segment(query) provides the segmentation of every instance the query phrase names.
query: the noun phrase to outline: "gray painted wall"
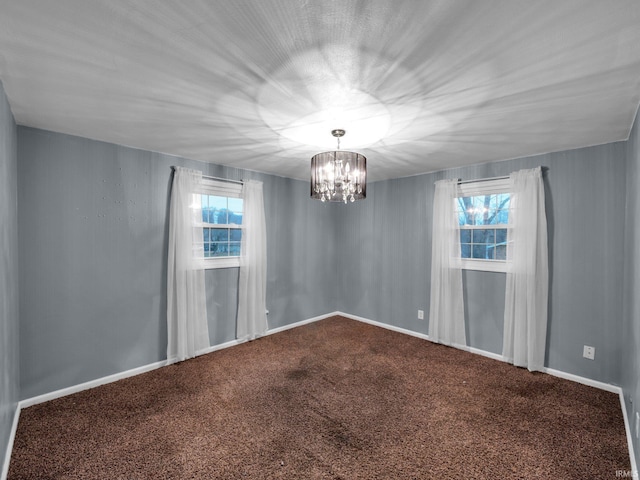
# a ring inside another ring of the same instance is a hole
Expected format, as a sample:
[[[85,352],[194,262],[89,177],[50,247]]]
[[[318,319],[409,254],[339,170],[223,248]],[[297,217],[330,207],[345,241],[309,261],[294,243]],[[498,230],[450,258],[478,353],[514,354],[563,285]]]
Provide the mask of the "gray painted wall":
[[[275,328],[335,310],[334,270],[331,239],[335,236],[330,209],[309,199],[307,182],[217,166],[156,153],[30,128],[18,127],[19,157],[18,174],[20,257],[20,396],[24,399],[166,359],[166,269],[169,196],[172,164],[197,168],[206,174],[230,178],[253,178],[264,182],[268,254],[267,307],[270,311],[269,326]],[[235,338],[238,269],[220,269],[206,272],[207,299],[211,344],[216,345]]]
[[[546,167],[545,179],[550,259],[550,302],[547,357],[546,366],[603,382],[619,384],[621,363],[623,239],[619,229],[624,221],[626,143],[620,142],[606,145],[451,170],[375,183],[368,186],[368,199],[351,207],[341,209],[338,216],[338,262],[344,273],[338,278],[339,288],[338,307],[341,311],[422,333],[427,333],[430,289],[432,204],[435,181],[444,178],[473,179],[507,175],[513,171],[540,165]],[[501,354],[504,305],[505,274],[467,271],[464,277],[468,340],[470,346]],[[581,357],[584,344],[596,347],[596,359],[592,361]],[[417,309],[425,310],[425,320],[417,320]]]
[[[18,227],[17,186],[18,182],[17,171],[17,142],[16,125],[1,82],[0,83],[0,472],[6,459],[4,458],[12,428],[13,420],[19,398],[19,344],[18,307],[19,303],[18,288]]]
[[[640,297],[638,293],[640,289],[640,224],[638,220],[640,212],[640,115],[636,115],[636,119],[627,144],[627,164],[625,242],[624,253],[625,262],[624,277],[624,307],[623,323],[621,335],[621,350],[623,355],[622,368],[622,383],[626,408],[632,435],[636,460],[640,462],[640,442],[635,435],[635,418],[636,412],[640,411]]]

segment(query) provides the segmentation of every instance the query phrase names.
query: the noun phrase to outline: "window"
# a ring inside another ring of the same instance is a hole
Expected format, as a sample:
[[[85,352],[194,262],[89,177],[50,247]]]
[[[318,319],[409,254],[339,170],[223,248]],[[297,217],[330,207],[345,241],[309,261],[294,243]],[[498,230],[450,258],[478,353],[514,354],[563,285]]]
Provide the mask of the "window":
[[[202,211],[202,221],[205,264],[205,268],[217,268],[238,267],[241,246],[243,210],[242,185],[234,183],[204,179],[200,196]]]
[[[463,268],[475,270],[505,271],[506,267],[507,228],[510,205],[509,179],[500,179],[466,183],[459,185],[459,195],[457,199],[457,208]]]

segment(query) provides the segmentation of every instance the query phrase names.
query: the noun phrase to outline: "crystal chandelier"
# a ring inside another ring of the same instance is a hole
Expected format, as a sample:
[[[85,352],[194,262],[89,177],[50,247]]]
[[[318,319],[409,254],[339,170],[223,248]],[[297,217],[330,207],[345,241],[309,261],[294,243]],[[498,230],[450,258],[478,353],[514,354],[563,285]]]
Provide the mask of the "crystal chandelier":
[[[314,155],[311,159],[311,197],[326,202],[352,202],[366,197],[366,159],[363,155],[353,152],[340,150],[340,138],[346,134],[345,130],[337,129],[330,132],[337,140],[337,150]]]

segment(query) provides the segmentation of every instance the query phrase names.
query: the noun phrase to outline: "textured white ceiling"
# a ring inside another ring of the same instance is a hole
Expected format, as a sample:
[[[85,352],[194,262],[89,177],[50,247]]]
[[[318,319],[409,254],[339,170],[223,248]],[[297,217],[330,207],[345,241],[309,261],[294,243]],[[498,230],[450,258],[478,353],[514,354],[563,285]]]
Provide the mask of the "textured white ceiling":
[[[341,148],[354,149],[368,157],[369,180],[394,178],[453,167],[556,151],[626,139],[640,99],[640,0],[586,1],[335,0],[173,1],[165,0],[0,0],[0,75],[17,123],[216,163],[303,179],[308,178],[311,155],[336,146],[330,129],[347,129]]]

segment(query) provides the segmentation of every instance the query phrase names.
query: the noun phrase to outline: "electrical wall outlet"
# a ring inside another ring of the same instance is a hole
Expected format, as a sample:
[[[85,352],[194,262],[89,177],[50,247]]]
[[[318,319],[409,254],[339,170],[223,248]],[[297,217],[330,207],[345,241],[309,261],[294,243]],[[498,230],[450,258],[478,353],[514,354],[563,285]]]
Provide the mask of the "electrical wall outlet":
[[[594,360],[595,358],[595,347],[584,345],[583,352],[583,357],[589,359]]]
[[[422,310],[418,310],[418,319],[422,320],[423,318],[424,320],[424,311]]]

